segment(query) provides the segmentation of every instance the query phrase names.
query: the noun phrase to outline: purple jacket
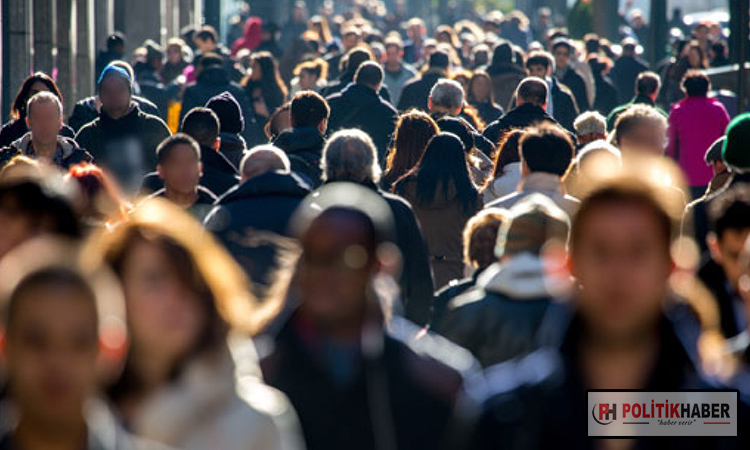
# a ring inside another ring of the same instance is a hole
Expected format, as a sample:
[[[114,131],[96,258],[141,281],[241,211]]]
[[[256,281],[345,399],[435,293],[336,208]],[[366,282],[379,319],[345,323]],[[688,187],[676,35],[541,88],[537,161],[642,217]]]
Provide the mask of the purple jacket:
[[[702,97],[688,97],[677,103],[672,107],[669,119],[669,142],[666,154],[676,160],[686,177],[689,187],[702,187],[708,185],[712,177],[712,170],[705,162],[704,157],[705,153],[712,143],[724,134],[730,119],[724,106],[718,101],[712,98]]]

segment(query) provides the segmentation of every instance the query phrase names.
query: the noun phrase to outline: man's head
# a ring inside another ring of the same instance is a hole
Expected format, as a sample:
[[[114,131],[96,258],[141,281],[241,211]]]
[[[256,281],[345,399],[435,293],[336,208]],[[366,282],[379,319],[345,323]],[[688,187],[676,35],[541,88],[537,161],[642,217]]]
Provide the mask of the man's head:
[[[535,77],[528,77],[520,82],[516,90],[517,105],[520,106],[528,103],[543,108],[546,106],[548,91],[547,83],[543,79]]]
[[[464,92],[460,83],[454,80],[444,79],[440,79],[435,83],[430,92],[428,100],[428,107],[431,113],[443,113],[452,116],[456,116],[462,111],[464,100]]]
[[[345,181],[361,184],[375,184],[379,182],[381,171],[374,143],[368,134],[359,129],[339,130],[331,136],[324,149],[322,157],[323,179],[328,182]]]
[[[526,61],[526,67],[529,76],[544,79],[551,74],[554,69],[554,59],[550,53],[543,51],[535,51],[530,53]]]
[[[383,271],[384,253],[394,233],[392,213],[386,202],[371,189],[346,183],[334,183],[323,186],[300,206],[293,220],[302,245],[302,255],[298,268],[298,290],[301,302],[300,311],[325,332],[343,331],[357,333],[368,314],[368,310],[379,308],[378,303],[372,292],[371,284],[374,276]]]
[[[219,135],[220,131],[219,119],[212,110],[204,107],[197,107],[190,110],[184,117],[180,127],[180,131],[194,139],[200,146],[218,150],[220,143]]]
[[[624,154],[631,152],[643,152],[656,155],[663,155],[667,142],[667,119],[656,109],[648,105],[634,104],[627,108],[617,119],[614,129],[614,142]]]
[[[198,30],[194,35],[193,41],[200,52],[205,53],[214,51],[217,47],[219,40],[218,34],[214,28],[209,25],[205,25]]]
[[[359,66],[354,76],[354,82],[361,85],[366,86],[377,92],[379,91],[383,81],[384,75],[382,67],[376,61],[366,61]]]
[[[40,92],[30,98],[26,108],[27,113],[26,120],[27,125],[32,134],[32,141],[45,145],[52,145],[56,143],[58,134],[62,127],[63,123],[63,114],[62,105],[58,97],[50,92]]]
[[[433,70],[442,71],[446,71],[450,66],[450,57],[447,53],[440,49],[437,49],[430,54],[428,63],[429,69]]]
[[[739,292],[739,279],[742,274],[740,266],[740,255],[750,233],[750,185],[741,183],[732,187],[717,197],[709,204],[708,213],[710,231],[706,239],[713,260],[722,267],[727,278],[736,292]]]
[[[535,129],[528,130],[520,140],[520,155],[522,163],[522,172],[525,176],[530,173],[547,173],[562,177],[568,170],[574,156],[574,145],[566,132],[557,126],[541,126]]]
[[[606,118],[596,111],[587,111],[578,116],[574,123],[574,127],[578,140],[581,145],[585,145],[591,142],[601,139],[606,139]]]
[[[660,76],[655,73],[650,71],[642,72],[637,76],[635,86],[635,92],[637,96],[645,96],[650,98],[655,101],[661,86]]]
[[[125,37],[122,33],[116,32],[107,37],[106,43],[107,51],[119,55],[123,55],[125,48]]]
[[[270,172],[278,172],[288,174],[290,171],[290,161],[286,154],[278,148],[270,144],[257,146],[250,150],[243,158],[240,164],[241,175],[241,179],[243,183],[249,179]]]
[[[318,94],[312,91],[304,91],[296,94],[291,102],[290,113],[291,126],[294,128],[313,127],[317,128],[323,136],[326,132],[330,110],[329,106],[324,98]]]
[[[393,64],[401,62],[404,53],[403,48],[403,44],[399,36],[389,37],[385,39],[386,63],[390,63]]]
[[[407,34],[409,38],[416,42],[421,42],[426,32],[426,28],[423,20],[415,17],[409,20],[407,27]]]
[[[110,114],[119,114],[123,111],[127,111],[130,107],[131,103],[133,88],[133,80],[132,69],[130,71],[118,64],[110,63],[102,72],[98,80],[97,86],[99,99],[101,100],[103,110]]]
[[[167,191],[187,195],[196,193],[202,174],[202,164],[199,144],[191,137],[182,133],[178,133],[164,140],[157,148],[158,174],[163,181]]]
[[[344,52],[347,52],[360,44],[362,40],[362,35],[360,31],[357,27],[352,26],[342,31],[342,36],[341,40]]]
[[[552,42],[551,51],[555,59],[556,67],[560,69],[566,69],[570,64],[570,60],[573,55],[573,46],[568,39],[564,38],[558,38]]]
[[[622,56],[631,57],[636,57],[637,46],[638,44],[636,40],[631,37],[627,37],[621,41]]]
[[[668,291],[668,283],[673,267],[670,251],[677,221],[664,205],[661,198],[670,194],[662,187],[658,190],[640,179],[629,177],[616,177],[592,191],[583,201],[573,221],[571,230],[570,259],[571,272],[581,287],[578,291],[577,306],[586,327],[596,339],[609,343],[623,343],[636,339],[655,327]]]
[[[706,97],[711,87],[710,81],[707,75],[702,70],[689,70],[684,76],[682,80],[682,89],[688,97]]]

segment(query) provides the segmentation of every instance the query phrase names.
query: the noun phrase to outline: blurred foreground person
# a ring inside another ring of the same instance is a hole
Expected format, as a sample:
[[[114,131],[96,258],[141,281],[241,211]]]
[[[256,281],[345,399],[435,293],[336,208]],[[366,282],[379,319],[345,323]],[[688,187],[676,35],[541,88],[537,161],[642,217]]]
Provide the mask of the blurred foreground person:
[[[81,164],[71,167],[65,177],[65,183],[73,189],[77,188],[77,196],[73,202],[73,206],[83,226],[89,228],[85,231],[90,231],[99,227],[111,227],[127,219],[131,206],[122,196],[117,186],[110,176],[99,167],[93,164]]]
[[[247,281],[239,267],[199,224],[179,208],[159,199],[152,199],[140,205],[131,215],[129,221],[92,239],[89,250],[93,258],[103,258],[113,269],[124,287],[127,323],[131,333],[131,345],[121,375],[106,391],[122,422],[137,435],[181,449],[278,449],[297,448],[294,414],[284,396],[264,385],[246,369],[237,372],[227,339],[230,331],[253,333],[263,324],[263,317],[275,311],[274,304],[259,305],[247,290]],[[249,346],[239,336],[231,351]],[[252,361],[242,360],[242,367],[253,366]]]
[[[0,260],[4,257],[8,252],[22,243],[36,236],[49,234],[75,238],[81,237],[81,229],[78,218],[71,205],[71,200],[59,186],[62,180],[55,174],[46,174],[50,179],[46,181],[30,179],[23,177],[0,182],[0,241]]]
[[[394,187],[394,192],[407,200],[412,206],[424,233],[430,255],[435,291],[454,279],[462,278],[464,273],[462,233],[466,223],[473,215],[481,209],[482,202],[477,189],[471,180],[462,141],[454,134],[441,132],[430,140],[418,165],[401,178]]]
[[[540,194],[533,194],[525,198],[510,209],[509,216],[497,235],[495,254],[499,261],[490,266],[477,280],[476,289],[451,301],[447,307],[444,318],[435,330],[457,344],[471,351],[483,367],[488,367],[512,358],[525,355],[535,349],[535,340],[550,303],[567,296],[565,278],[557,279],[549,274],[552,263],[562,264],[562,258],[558,261],[550,261],[552,257],[545,253],[552,247],[562,249],[562,257],[568,236],[569,220],[567,214],[546,197]]]
[[[151,197],[163,197],[174,204],[183,208],[201,223],[211,210],[217,198],[211,191],[199,185],[203,169],[199,144],[192,138],[185,134],[179,133],[168,138],[160,144],[157,150],[157,171],[164,184],[164,188],[154,193]]]
[[[279,149],[271,145],[256,146],[244,157],[241,163],[242,183],[221,197],[205,221],[205,226],[214,233],[244,270],[248,277],[252,280],[254,292],[261,298],[267,288],[274,283],[272,276],[280,263],[280,259],[287,250],[291,238],[290,221],[294,212],[310,190],[306,183],[299,177],[291,172],[289,158]]]
[[[679,188],[669,187],[645,172],[655,171],[672,176],[675,184],[679,183],[679,171],[659,158],[639,160],[640,169],[602,179],[583,201],[571,227],[569,265],[578,287],[574,295],[572,316],[559,308],[551,309],[538,340],[546,346],[521,361],[512,361],[489,368],[491,398],[487,403],[487,419],[482,425],[485,441],[473,448],[554,448],[564,441],[566,446],[579,449],[608,448],[608,442],[587,438],[586,389],[641,389],[657,391],[673,391],[687,388],[708,389],[712,387],[695,367],[696,349],[695,337],[700,332],[694,316],[687,306],[676,301],[669,284],[673,270],[672,243],[678,237],[682,198]],[[743,448],[740,439],[664,437],[656,447],[682,449]],[[523,378],[522,366],[535,373],[544,372],[545,376],[502,385],[512,373]],[[648,438],[634,438],[630,448],[650,448]],[[511,404],[523,404],[523,410],[511,415],[500,413]]]
[[[40,449],[141,450],[163,448],[137,439],[124,432],[99,395],[98,384],[107,366],[116,367],[126,352],[126,335],[122,294],[113,278],[80,268],[75,248],[65,241],[39,240],[27,244],[12,253],[0,265],[0,328],[3,334],[3,351],[0,355],[8,370],[9,398],[0,405],[0,450]]]
[[[430,320],[433,298],[433,282],[425,239],[411,207],[403,198],[383,192],[377,187],[381,172],[375,145],[367,134],[359,130],[342,130],[333,134],[324,148],[322,167],[325,182],[353,182],[370,189],[385,200],[391,209],[395,223],[396,235],[395,243],[400,251],[403,259],[403,268],[400,274],[401,299],[404,304],[404,316],[418,325],[424,325]]]
[[[429,336],[406,343],[385,331],[389,326],[388,308],[379,288],[388,282],[388,269],[393,263],[390,247],[395,229],[388,205],[368,189],[351,184],[335,183],[322,187],[302,205],[296,219],[303,251],[287,298],[299,306],[280,326],[274,337],[274,349],[261,363],[265,380],[288,395],[300,418],[308,449],[440,448],[448,444],[453,432],[460,393],[463,385],[461,372],[440,362],[449,354],[454,366],[467,369],[472,365],[470,356],[441,339]]]
[[[0,149],[0,168],[16,156],[22,155],[36,159],[48,165],[54,165],[66,170],[72,165],[84,162],[91,162],[93,158],[88,152],[80,148],[74,140],[60,135],[63,125],[63,107],[58,97],[49,92],[41,92],[30,98],[25,109],[25,118],[29,131],[7,147]]]

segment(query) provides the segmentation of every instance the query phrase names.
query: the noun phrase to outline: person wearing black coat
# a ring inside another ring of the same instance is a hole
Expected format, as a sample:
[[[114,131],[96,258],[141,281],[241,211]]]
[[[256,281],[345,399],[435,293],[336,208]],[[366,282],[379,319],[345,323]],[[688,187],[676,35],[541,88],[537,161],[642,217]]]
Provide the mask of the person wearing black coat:
[[[428,112],[428,100],[431,89],[439,79],[447,77],[447,72],[450,65],[450,61],[449,56],[444,52],[439,50],[432,53],[430,56],[427,70],[421,74],[418,78],[416,77],[405,84],[402,90],[397,107],[399,111],[406,111],[413,108]]]
[[[273,142],[273,144],[283,150],[290,159],[291,171],[302,177],[304,181],[314,188],[321,184],[321,176],[320,161],[325,141],[324,137],[327,127],[330,109],[327,103],[319,94],[308,91],[303,91],[295,95],[291,102],[290,111],[290,120],[292,128],[279,134]]]
[[[240,105],[244,117],[252,117],[250,104],[246,97],[244,89],[236,82],[230,81],[222,65],[221,59],[214,56],[209,55],[202,58],[195,70],[199,70],[195,83],[188,85],[185,89],[180,116],[180,122],[192,108],[204,106],[211,98],[224,92],[229,92],[237,101]]]
[[[221,145],[219,150],[234,166],[239,168],[241,161],[244,156],[247,149],[247,145],[242,135],[245,129],[245,121],[240,105],[231,93],[225,91],[209,99],[205,106],[213,111],[219,119],[220,125],[220,133]]]
[[[101,104],[97,96],[90,96],[79,101],[75,104],[72,112],[68,119],[68,126],[74,131],[72,137],[85,125],[93,121],[99,116],[101,108]],[[132,95],[132,101],[137,104],[139,109],[145,113],[154,116],[161,117],[161,112],[154,103],[147,99],[137,95]]]
[[[245,271],[256,289],[256,294],[263,295],[262,290],[274,282],[272,277],[278,264],[278,257],[284,248],[285,240],[291,239],[290,226],[291,217],[301,202],[310,192],[309,186],[300,178],[289,170],[289,161],[280,149],[269,146],[260,146],[253,149],[242,161],[242,183],[224,194],[218,201],[204,222],[207,229],[211,230]]]
[[[524,128],[531,125],[544,122],[554,124],[558,124],[544,109],[547,99],[548,88],[546,82],[538,78],[528,78],[520,83],[516,92],[517,106],[509,111],[499,119],[488,125],[483,132],[484,137],[496,145],[503,134],[513,128]]]
[[[636,80],[639,74],[648,70],[647,64],[637,57],[636,50],[636,42],[631,38],[622,41],[622,54],[615,62],[609,75],[618,92],[618,100],[619,104],[627,102],[630,98],[636,83]]]
[[[574,96],[580,112],[584,112],[590,109],[586,85],[582,75],[579,74],[570,62],[570,60],[573,56],[574,48],[572,44],[565,38],[561,38],[554,41],[551,45],[556,64],[554,74],[562,84],[568,87],[572,92]]]
[[[598,58],[590,58],[589,62],[595,83],[595,95],[593,109],[598,112],[607,117],[612,110],[616,108],[619,104],[617,100],[619,95],[617,89],[609,76],[603,73],[606,68],[606,64],[599,61]]]
[[[395,123],[398,117],[398,112],[391,104],[381,99],[377,93],[382,83],[383,77],[382,68],[377,63],[367,62],[361,65],[355,77],[355,83],[351,84],[340,93],[327,98],[331,113],[328,125],[329,134],[340,129],[349,128],[357,128],[368,133],[375,144],[381,166],[385,165],[387,151],[393,134],[395,130]]]
[[[377,187],[379,179],[380,169],[375,163],[375,149],[369,136],[359,130],[346,130],[334,134],[329,140],[323,153],[323,176],[327,183],[344,182],[352,182],[371,190],[387,202],[393,216],[396,234],[395,243],[400,251],[402,259],[402,269],[398,279],[404,308],[403,314],[409,320],[421,326],[427,325],[431,317],[433,300],[433,281],[425,238],[411,205],[402,197],[384,192]]]
[[[382,251],[391,241],[394,231],[388,205],[371,190],[349,183],[333,183],[325,186],[300,206],[298,232],[304,250],[289,289],[291,300],[299,307],[279,318],[270,333],[274,349],[259,361],[264,381],[287,395],[299,418],[307,450],[340,449],[373,450],[383,448],[457,448],[458,414],[464,380],[477,368],[470,355],[441,338],[433,336],[401,318],[384,316],[381,306],[385,300],[377,280],[383,276]],[[360,248],[355,260],[346,259],[347,251]],[[332,278],[347,287],[332,286]]]

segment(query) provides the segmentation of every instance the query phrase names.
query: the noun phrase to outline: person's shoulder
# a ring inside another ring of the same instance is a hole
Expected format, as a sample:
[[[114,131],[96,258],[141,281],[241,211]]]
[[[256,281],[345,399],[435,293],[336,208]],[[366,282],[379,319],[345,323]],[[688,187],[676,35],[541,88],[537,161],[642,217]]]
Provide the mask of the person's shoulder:
[[[141,110],[139,113],[139,119],[147,126],[157,130],[166,131],[171,134],[167,125],[164,120],[159,117]]]
[[[87,138],[91,136],[98,131],[100,127],[101,121],[99,117],[89,122],[81,127],[77,133],[75,139],[80,145],[82,143],[78,140],[82,138]]]

